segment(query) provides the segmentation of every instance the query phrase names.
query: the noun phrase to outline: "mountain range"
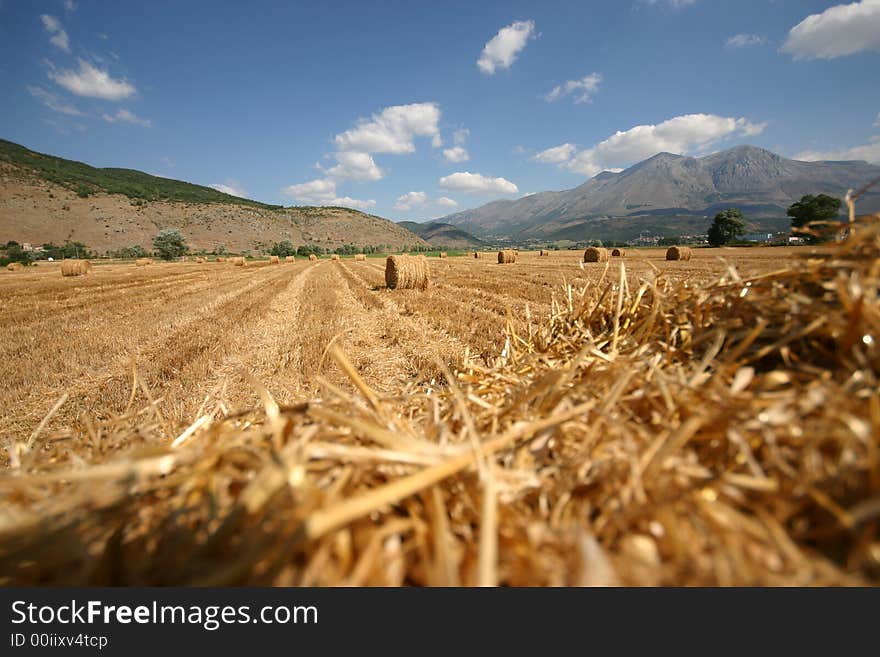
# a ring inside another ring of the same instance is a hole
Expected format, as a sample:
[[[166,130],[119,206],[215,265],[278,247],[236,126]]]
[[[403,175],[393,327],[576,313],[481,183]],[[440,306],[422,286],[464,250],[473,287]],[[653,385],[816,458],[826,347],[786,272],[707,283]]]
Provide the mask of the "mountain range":
[[[453,225],[434,221],[425,223],[420,223],[409,221],[402,221],[397,224],[420,237],[432,245],[458,249],[477,249],[485,246],[485,242],[475,237],[469,233]]]
[[[788,159],[762,148],[743,145],[698,158],[662,152],[619,172],[604,171],[574,189],[536,193],[516,200],[502,200],[446,216],[437,221],[452,224],[481,238],[535,241],[599,239],[632,239],[643,233],[662,235],[704,234],[716,213],[723,208],[736,207],[742,210],[751,230],[781,230],[789,227],[786,211],[789,205],[807,194],[828,194],[842,199],[848,189],[857,188],[880,176],[880,167],[861,161],[831,161],[807,162]],[[880,211],[880,192],[873,191],[861,199],[857,210],[861,213]]]

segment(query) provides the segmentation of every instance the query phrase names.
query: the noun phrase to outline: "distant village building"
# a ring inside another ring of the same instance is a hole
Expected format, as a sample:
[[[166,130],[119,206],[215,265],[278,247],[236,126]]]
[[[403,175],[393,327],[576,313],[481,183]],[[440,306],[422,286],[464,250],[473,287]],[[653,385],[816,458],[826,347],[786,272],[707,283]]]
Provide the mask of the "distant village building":
[[[768,243],[772,241],[774,237],[774,233],[751,233],[749,234],[743,235],[741,239],[744,241],[759,243]]]

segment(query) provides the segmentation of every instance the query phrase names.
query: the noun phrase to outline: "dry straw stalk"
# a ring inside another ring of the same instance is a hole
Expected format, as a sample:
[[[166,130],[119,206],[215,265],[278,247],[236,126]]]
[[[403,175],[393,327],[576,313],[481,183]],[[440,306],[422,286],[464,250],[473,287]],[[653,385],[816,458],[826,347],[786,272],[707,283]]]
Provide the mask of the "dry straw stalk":
[[[98,426],[74,422],[57,441],[39,423],[30,438],[8,444],[11,465],[0,478],[0,585],[530,585],[824,586],[880,584],[877,529],[880,524],[880,268],[880,222],[855,225],[848,240],[782,270],[747,279],[731,269],[713,282],[683,286],[660,271],[640,280],[622,275],[560,291],[570,302],[553,308],[528,336],[508,334],[506,356],[448,374],[445,386],[396,386],[376,393],[337,349],[328,352],[350,387],[326,386],[319,398],[281,407],[259,386],[263,406],[227,414],[222,400],[172,437],[151,412],[115,417],[111,408]],[[47,399],[44,407],[56,410],[63,400]]]

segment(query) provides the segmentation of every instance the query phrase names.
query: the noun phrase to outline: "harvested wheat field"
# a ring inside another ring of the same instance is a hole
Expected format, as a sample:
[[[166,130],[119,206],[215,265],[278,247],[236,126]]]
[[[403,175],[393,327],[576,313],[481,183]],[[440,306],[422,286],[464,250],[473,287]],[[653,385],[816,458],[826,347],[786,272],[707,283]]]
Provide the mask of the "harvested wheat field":
[[[666,262],[664,249],[630,250],[625,260],[584,265],[582,251],[522,252],[512,268],[468,256],[434,260],[428,289],[388,289],[383,259],[209,268],[162,262],[149,267],[99,265],[87,277],[61,277],[54,266],[0,278],[0,431],[3,465],[0,488],[0,584],[543,585],[808,585],[880,583],[880,354],[879,227],[872,224],[834,248],[695,249],[689,261]]]

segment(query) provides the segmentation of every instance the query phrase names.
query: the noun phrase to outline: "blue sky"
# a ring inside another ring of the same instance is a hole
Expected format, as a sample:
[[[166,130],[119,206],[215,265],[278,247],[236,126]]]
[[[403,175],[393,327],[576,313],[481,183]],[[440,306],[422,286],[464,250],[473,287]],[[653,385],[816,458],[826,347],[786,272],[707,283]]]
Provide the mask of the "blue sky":
[[[37,150],[102,166],[126,167],[234,191],[272,204],[346,204],[398,220],[433,218],[495,199],[577,186],[602,169],[620,169],[662,150],[699,155],[746,142],[802,159],[880,159],[880,0],[840,3],[803,0],[627,0],[548,2],[292,2],[0,0],[0,136]]]

